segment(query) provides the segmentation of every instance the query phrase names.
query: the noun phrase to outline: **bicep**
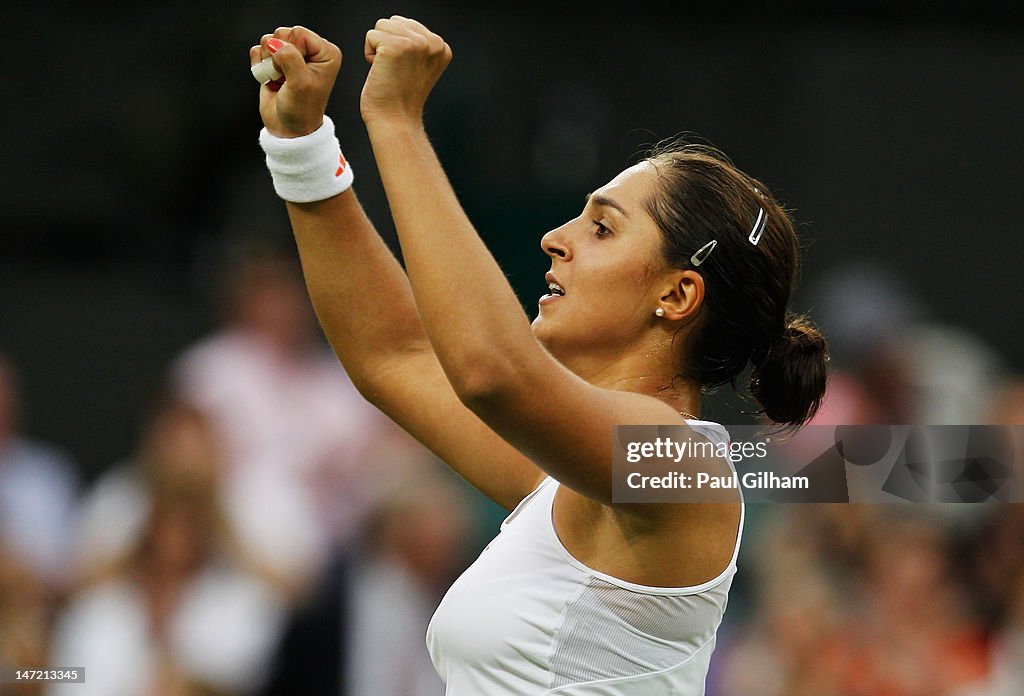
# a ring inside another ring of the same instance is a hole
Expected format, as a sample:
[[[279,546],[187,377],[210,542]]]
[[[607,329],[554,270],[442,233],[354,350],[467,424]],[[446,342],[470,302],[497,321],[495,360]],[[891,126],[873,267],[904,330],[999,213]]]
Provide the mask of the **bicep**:
[[[511,445],[460,401],[432,351],[421,350],[390,358],[377,367],[360,390],[366,398],[480,491],[500,505],[511,510],[545,478],[543,471],[521,452]]]

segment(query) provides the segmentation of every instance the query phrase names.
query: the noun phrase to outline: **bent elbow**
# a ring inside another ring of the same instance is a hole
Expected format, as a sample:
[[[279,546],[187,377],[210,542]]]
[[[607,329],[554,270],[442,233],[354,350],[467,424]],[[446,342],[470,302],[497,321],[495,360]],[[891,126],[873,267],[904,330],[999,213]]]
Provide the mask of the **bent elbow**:
[[[468,408],[478,414],[489,411],[497,404],[506,399],[512,388],[512,380],[509,371],[496,366],[481,366],[467,361],[466,365],[455,371],[449,378],[452,387],[461,402]]]

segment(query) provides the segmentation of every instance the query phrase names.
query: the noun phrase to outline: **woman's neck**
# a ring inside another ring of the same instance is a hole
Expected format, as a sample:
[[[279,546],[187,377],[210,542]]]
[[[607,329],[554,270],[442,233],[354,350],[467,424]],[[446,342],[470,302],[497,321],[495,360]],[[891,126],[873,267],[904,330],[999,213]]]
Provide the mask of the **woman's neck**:
[[[699,415],[701,400],[700,384],[679,377],[676,368],[658,360],[651,353],[618,357],[613,360],[578,359],[566,364],[569,369],[589,383],[607,389],[646,394],[666,402],[679,412],[684,412],[688,415]]]

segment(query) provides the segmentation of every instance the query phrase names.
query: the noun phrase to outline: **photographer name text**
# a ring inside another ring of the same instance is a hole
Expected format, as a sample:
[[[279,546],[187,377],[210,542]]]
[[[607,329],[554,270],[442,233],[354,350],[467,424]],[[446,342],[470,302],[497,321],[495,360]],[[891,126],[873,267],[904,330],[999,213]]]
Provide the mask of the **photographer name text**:
[[[807,476],[781,476],[771,472],[749,472],[742,475],[735,474],[715,475],[704,472],[691,473],[673,472],[658,476],[650,476],[635,471],[627,476],[626,483],[631,489],[735,489],[739,488],[750,489],[808,489],[810,484]]]

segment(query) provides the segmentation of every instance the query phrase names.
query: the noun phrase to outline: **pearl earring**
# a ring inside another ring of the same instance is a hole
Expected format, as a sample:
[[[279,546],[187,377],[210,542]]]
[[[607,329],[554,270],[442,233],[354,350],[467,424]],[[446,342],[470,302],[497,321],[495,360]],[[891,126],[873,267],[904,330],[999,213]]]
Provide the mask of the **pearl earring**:
[[[656,316],[660,317],[664,317],[665,313],[665,311],[662,307],[658,307],[655,311]]]

